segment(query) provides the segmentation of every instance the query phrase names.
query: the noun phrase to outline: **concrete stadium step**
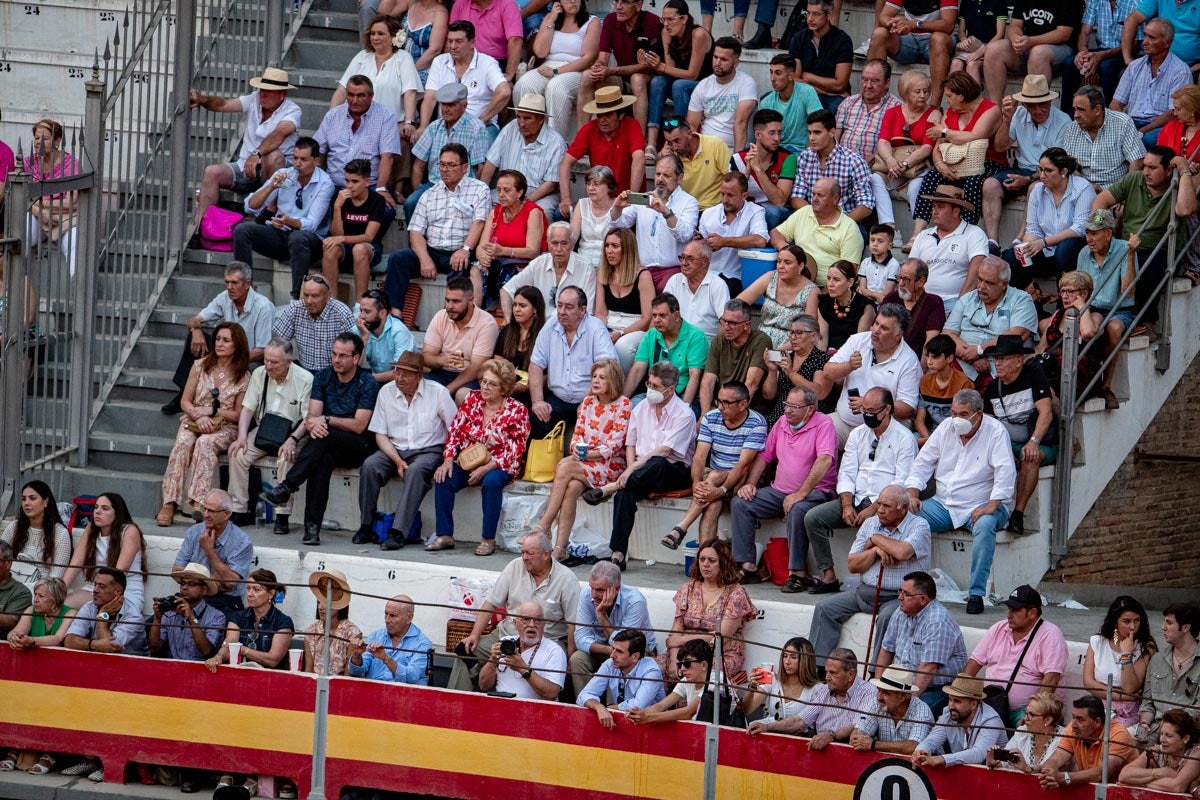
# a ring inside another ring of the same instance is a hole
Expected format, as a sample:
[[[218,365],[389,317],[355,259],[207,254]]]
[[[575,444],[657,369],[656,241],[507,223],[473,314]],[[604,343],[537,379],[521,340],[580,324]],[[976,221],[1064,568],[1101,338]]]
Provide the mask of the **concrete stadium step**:
[[[114,399],[107,402],[95,421],[93,433],[97,435],[103,434],[122,435],[134,427],[139,434],[172,442],[179,428],[179,415],[168,416],[161,413],[160,408],[162,404],[147,400]]]

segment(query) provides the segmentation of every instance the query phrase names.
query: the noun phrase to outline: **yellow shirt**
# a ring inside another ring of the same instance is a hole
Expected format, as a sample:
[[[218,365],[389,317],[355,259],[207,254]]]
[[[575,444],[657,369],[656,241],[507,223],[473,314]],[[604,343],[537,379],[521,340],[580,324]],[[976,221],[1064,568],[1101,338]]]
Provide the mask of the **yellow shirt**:
[[[863,237],[856,222],[847,215],[839,212],[837,219],[832,225],[823,225],[818,222],[810,204],[798,210],[775,229],[789,241],[799,245],[818,266],[814,282],[824,287],[829,266],[835,261],[846,260],[853,262],[856,266],[863,256]]]
[[[719,203],[719,188],[722,177],[730,171],[731,153],[728,145],[718,137],[700,134],[696,153],[689,159],[680,157],[685,167],[681,183],[685,191],[697,200],[701,212]]]

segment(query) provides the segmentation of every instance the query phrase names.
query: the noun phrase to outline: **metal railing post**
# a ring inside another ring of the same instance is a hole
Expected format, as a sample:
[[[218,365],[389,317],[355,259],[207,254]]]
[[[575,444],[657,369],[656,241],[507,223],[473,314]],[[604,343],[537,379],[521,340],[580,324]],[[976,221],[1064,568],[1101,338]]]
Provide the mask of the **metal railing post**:
[[[333,610],[332,606],[333,580],[327,580],[326,585],[325,638],[323,654],[325,669],[317,677],[316,699],[314,713],[313,758],[310,792],[307,796],[308,800],[327,800],[324,792],[328,713],[330,682],[328,671],[330,642],[331,644]]]
[[[1165,372],[1170,368],[1171,346],[1171,323],[1170,314],[1172,294],[1172,287],[1177,268],[1176,259],[1176,232],[1179,221],[1175,211],[1173,197],[1177,190],[1173,181],[1172,188],[1171,212],[1167,230],[1166,255],[1167,264],[1165,284],[1156,301],[1161,304],[1158,333],[1159,337],[1155,363],[1156,370],[1161,373]]]
[[[80,192],[79,260],[74,286],[74,300],[72,304],[71,378],[68,411],[68,446],[76,448],[72,463],[77,467],[87,467],[89,458],[88,441],[94,380],[92,360],[95,319],[95,290],[99,266],[97,261],[104,209],[103,192],[104,139],[106,122],[104,111],[106,85],[100,78],[98,55],[93,66],[92,78],[86,85],[83,153],[87,160],[84,168],[95,175],[93,188]]]
[[[265,38],[266,44],[266,66],[277,67],[282,63],[284,35],[284,15],[285,11],[284,3],[276,1],[265,4],[266,24]]]
[[[1050,541],[1050,567],[1054,570],[1068,551],[1067,543],[1069,538],[1071,485],[1074,460],[1074,426],[1077,406],[1076,391],[1076,366],[1078,359],[1079,311],[1071,306],[1066,311],[1062,342],[1061,378],[1060,391],[1059,442],[1060,454],[1056,464],[1053,488],[1054,503]]]
[[[177,0],[174,46],[174,70],[171,102],[172,132],[170,156],[170,177],[168,195],[168,255],[180,252],[184,244],[187,222],[187,205],[189,197],[187,168],[190,134],[190,112],[188,96],[193,74],[195,23],[195,0]]]
[[[705,732],[704,791],[704,800],[715,800],[717,791],[717,775],[719,752],[719,743],[721,700],[721,694],[725,678],[723,670],[722,635],[718,632],[714,637],[713,658],[712,670],[717,678],[713,683],[713,713]]]
[[[0,350],[0,415],[9,433],[0,438],[0,476],[4,481],[0,497],[0,512],[7,512],[16,495],[16,486],[20,485],[22,449],[25,439],[25,416],[23,407],[26,385],[26,365],[25,334],[27,265],[26,261],[28,250],[25,209],[29,208],[29,188],[30,176],[21,169],[21,153],[18,145],[17,170],[8,175],[5,184],[7,214],[4,232],[5,238],[17,240],[17,244],[8,250],[4,278],[7,311],[3,328],[0,332],[4,342]]]

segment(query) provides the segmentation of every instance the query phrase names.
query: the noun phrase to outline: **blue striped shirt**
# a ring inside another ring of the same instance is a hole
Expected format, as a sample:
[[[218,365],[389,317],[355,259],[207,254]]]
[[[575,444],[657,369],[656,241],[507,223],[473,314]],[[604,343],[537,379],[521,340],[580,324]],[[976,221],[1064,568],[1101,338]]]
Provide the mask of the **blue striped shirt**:
[[[863,715],[855,727],[878,742],[888,743],[909,741],[918,742],[923,741],[929,734],[935,721],[929,706],[918,697],[913,697],[905,715],[898,723],[893,719],[882,704],[877,704],[874,710]]]
[[[881,647],[895,655],[895,665],[915,671],[921,663],[935,663],[940,665],[937,676],[932,680],[930,686],[935,687],[949,683],[965,667],[967,656],[963,635],[957,623],[941,603],[934,599],[913,618],[902,612],[892,615]]]
[[[714,470],[731,471],[737,463],[743,450],[749,449],[759,453],[765,450],[768,428],[765,418],[757,412],[752,410],[748,412],[748,416],[738,428],[732,430],[727,427],[719,410],[713,408],[703,417],[697,442],[711,444],[709,466]]]
[[[1082,21],[1082,25],[1090,25],[1095,32],[1100,49],[1120,48],[1124,20],[1139,6],[1137,0],[1117,0],[1115,10],[1106,1],[1086,3]],[[1141,27],[1136,38],[1141,39]]]
[[[469,177],[475,177],[475,168],[486,160],[491,140],[486,126],[475,117],[465,114],[448,130],[444,119],[437,119],[428,126],[413,147],[413,157],[427,163],[426,180],[431,183],[440,182],[440,154],[443,147],[451,143],[461,144],[467,149],[470,168]],[[536,184],[530,183],[531,187],[536,188]]]

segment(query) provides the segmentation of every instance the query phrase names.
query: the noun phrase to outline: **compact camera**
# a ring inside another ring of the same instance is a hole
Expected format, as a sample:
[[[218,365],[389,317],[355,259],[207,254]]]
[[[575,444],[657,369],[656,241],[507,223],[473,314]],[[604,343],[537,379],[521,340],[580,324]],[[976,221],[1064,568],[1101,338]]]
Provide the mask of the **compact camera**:
[[[519,645],[519,637],[510,636],[501,638],[500,643],[500,650],[502,655],[507,656],[515,655],[518,651]]]
[[[164,614],[175,611],[177,601],[181,596],[178,592],[172,596],[155,598],[155,602],[158,610]]]

